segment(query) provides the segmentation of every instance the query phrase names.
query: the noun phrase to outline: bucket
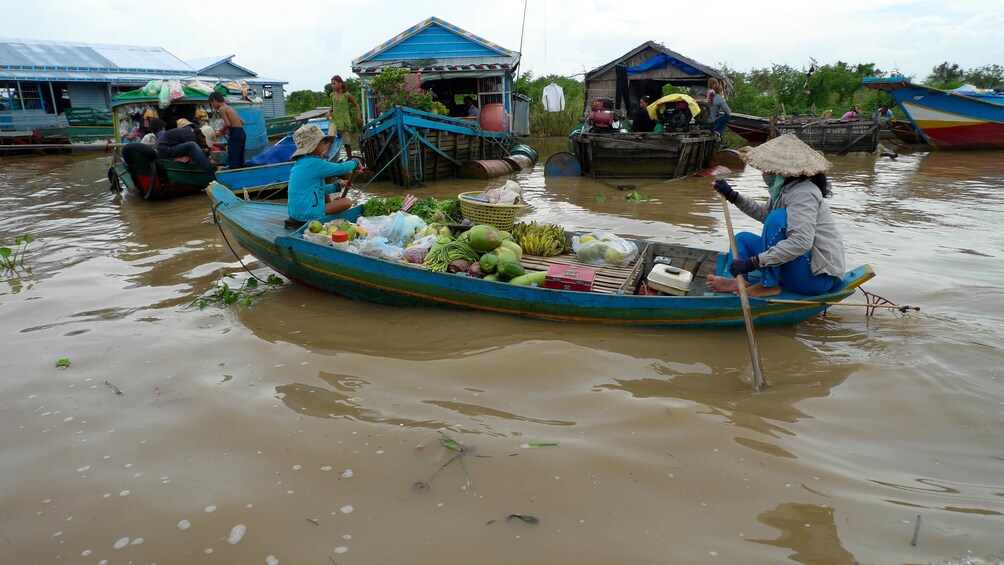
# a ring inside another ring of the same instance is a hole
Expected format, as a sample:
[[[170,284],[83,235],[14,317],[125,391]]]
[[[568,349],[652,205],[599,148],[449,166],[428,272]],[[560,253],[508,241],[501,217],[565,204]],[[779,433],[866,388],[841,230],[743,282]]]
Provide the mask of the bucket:
[[[533,148],[528,145],[524,144],[515,144],[510,151],[510,155],[513,156],[519,154],[524,155],[530,159],[534,164],[538,159],[538,154]]]
[[[509,163],[501,159],[496,159],[492,160],[480,160],[470,161],[460,166],[459,175],[462,178],[486,179],[509,175],[513,173],[513,169]]]
[[[480,117],[479,122],[482,129],[486,131],[502,132],[508,130],[507,125],[507,117],[501,103],[493,103],[489,104],[484,104],[480,110]]]

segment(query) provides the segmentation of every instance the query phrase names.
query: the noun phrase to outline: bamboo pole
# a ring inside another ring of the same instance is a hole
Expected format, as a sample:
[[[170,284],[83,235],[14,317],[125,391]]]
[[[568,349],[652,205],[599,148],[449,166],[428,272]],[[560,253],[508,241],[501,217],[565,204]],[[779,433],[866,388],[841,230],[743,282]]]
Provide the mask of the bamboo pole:
[[[754,391],[760,391],[766,385],[763,375],[755,335],[745,278],[741,275],[737,275],[739,294],[742,306],[754,376]],[[722,203],[729,237],[733,260],[738,257],[738,252],[728,206],[728,200],[719,192],[719,197]]]

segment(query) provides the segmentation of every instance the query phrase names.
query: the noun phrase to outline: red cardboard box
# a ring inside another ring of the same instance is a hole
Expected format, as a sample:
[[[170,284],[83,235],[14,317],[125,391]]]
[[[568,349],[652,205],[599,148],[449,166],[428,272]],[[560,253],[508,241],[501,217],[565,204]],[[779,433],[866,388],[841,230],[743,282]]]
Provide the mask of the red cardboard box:
[[[596,269],[588,267],[574,267],[560,264],[551,266],[548,271],[545,278],[545,288],[564,290],[583,291],[591,291],[595,275]]]

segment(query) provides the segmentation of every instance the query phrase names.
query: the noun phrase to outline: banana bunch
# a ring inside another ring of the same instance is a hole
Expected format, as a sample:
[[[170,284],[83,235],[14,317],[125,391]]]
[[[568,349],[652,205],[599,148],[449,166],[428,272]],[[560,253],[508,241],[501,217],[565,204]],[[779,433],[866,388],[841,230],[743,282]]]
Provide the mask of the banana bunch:
[[[520,222],[514,226],[512,233],[513,237],[525,253],[538,256],[554,256],[559,255],[569,250],[565,239],[564,230],[561,226],[550,224],[540,225],[534,221],[529,224]]]

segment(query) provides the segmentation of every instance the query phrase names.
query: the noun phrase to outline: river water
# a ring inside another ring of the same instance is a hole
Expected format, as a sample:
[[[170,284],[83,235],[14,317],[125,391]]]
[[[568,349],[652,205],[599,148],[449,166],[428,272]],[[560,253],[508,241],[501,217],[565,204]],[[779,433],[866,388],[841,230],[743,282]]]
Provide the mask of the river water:
[[[878,276],[864,288],[898,303],[921,306],[919,314],[842,307],[795,327],[757,330],[767,391],[751,391],[751,365],[744,330],[657,330],[543,322],[495,314],[366,304],[287,284],[256,298],[250,307],[192,306],[229,273],[235,285],[248,278],[241,261],[262,276],[270,272],[242,250],[239,262],[212,221],[206,195],[153,203],[107,190],[108,155],[0,158],[0,244],[32,233],[22,267],[0,279],[0,332],[4,356],[0,393],[0,563],[957,563],[1004,563],[1004,262],[1004,152],[920,152],[890,158],[832,156],[833,207],[845,235],[849,267],[870,262]],[[596,181],[584,178],[545,178],[542,163],[518,176],[532,209],[527,218],[724,250],[727,244],[723,213],[707,179]],[[446,197],[503,181],[454,180],[418,189],[416,195]],[[766,196],[757,171],[732,174],[733,185],[746,194]],[[387,196],[400,190],[375,182],[365,192]],[[755,223],[733,209],[737,229],[756,229]],[[532,142],[544,158],[563,143]],[[626,183],[651,200],[626,200]]]

